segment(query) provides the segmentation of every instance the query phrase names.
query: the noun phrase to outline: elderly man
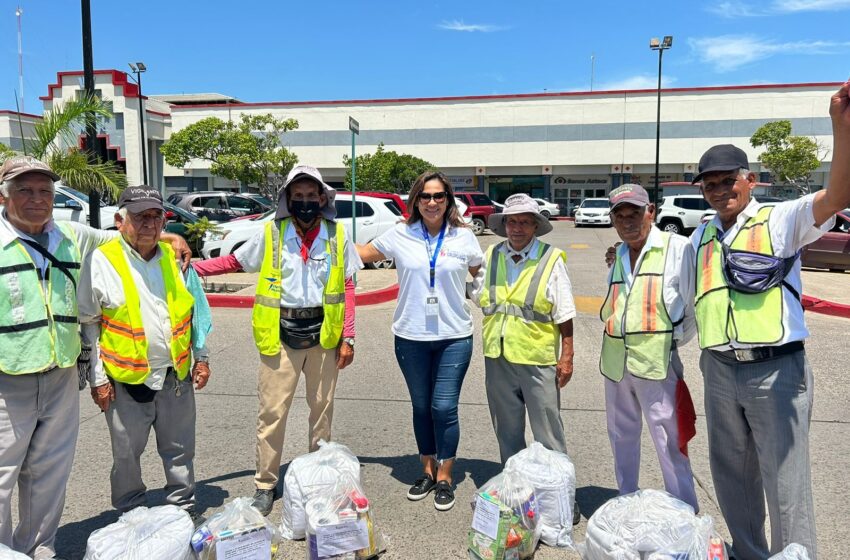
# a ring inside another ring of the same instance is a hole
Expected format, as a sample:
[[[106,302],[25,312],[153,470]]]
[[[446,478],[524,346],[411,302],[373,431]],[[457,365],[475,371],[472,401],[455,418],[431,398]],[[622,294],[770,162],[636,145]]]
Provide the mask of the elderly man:
[[[484,315],[483,338],[485,361],[485,382],[491,418],[497,438],[502,463],[525,447],[525,419],[528,414],[534,439],[549,449],[567,453],[563,424],[560,414],[560,391],[573,375],[573,318],[576,314],[564,252],[537,239],[553,230],[549,221],[539,213],[539,205],[526,194],[514,194],[507,198],[503,212],[490,216],[488,225],[495,234],[508,239],[489,248],[472,288],[471,299],[481,307]]]
[[[5,200],[0,226],[0,543],[40,560],[55,557],[54,540],[64,505],[65,489],[73,461],[79,422],[77,359],[80,353],[77,311],[77,285],[81,262],[93,249],[115,237],[118,233],[96,230],[77,223],[52,221],[54,182],[60,178],[46,165],[32,157],[16,156],[7,160],[0,169],[0,190]],[[12,492],[18,486],[18,526],[14,527],[11,516]],[[183,255],[191,255],[188,247],[180,237],[171,236]]]
[[[267,516],[279,495],[277,488],[287,418],[300,374],[304,373],[309,414],[309,450],[316,451],[320,439],[330,440],[334,394],[339,371],[351,363],[354,351],[354,286],[351,279],[362,264],[341,223],[336,221],[335,190],[325,183],[317,168],[299,164],[290,172],[280,193],[275,218],[233,254],[195,264],[200,276],[242,270],[259,273],[252,319],[254,339],[261,356],[258,383],[259,405],[254,506]]]
[[[776,205],[761,205],[750,196],[757,176],[748,170],[748,158],[742,150],[730,145],[713,146],[702,156],[695,182],[700,182],[703,196],[718,213],[712,221],[699,227],[691,236],[689,267],[695,276],[689,283],[695,287],[695,311],[705,387],[705,403],[711,471],[719,504],[733,539],[733,555],[739,560],[762,560],[793,542],[805,545],[811,558],[816,559],[816,538],[809,455],[809,430],[813,398],[813,375],[803,347],[807,331],[800,300],[801,288],[799,251],[832,227],[835,213],[850,204],[850,81],[831,98],[830,113],[833,125],[834,155],[827,189]],[[765,497],[771,524],[771,543],[769,547],[765,537]]]
[[[206,385],[210,372],[205,344],[196,345],[193,353],[193,309],[206,303],[203,293],[189,293],[170,245],[159,242],[165,218],[161,194],[149,186],[125,188],[119,199],[119,213],[114,217],[121,236],[103,245],[94,251],[81,278],[79,304],[84,340],[100,350],[91,356],[92,398],[105,414],[112,444],[113,464],[110,475],[112,505],[122,513],[146,504],[146,488],[142,480],[140,458],[147,444],[151,428],[156,433],[157,448],[165,469],[167,502],[185,509],[196,522],[200,517],[195,508],[193,462],[195,447],[195,402],[192,381],[199,390]]]
[[[667,492],[698,509],[693,477],[685,445],[687,439],[680,434],[678,410],[683,406],[693,415],[693,405],[682,380],[683,370],[676,347],[694,335],[695,327],[692,309],[687,306],[681,292],[688,293],[688,287],[683,284],[681,269],[688,242],[686,238],[660,231],[654,226],[655,208],[645,190],[640,185],[626,184],[610,192],[612,222],[622,242],[608,277],[608,293],[600,312],[600,319],[605,323],[600,368],[605,378],[605,395],[608,432],[614,458],[615,473],[620,494],[638,491],[642,425],[644,416],[655,447]]]

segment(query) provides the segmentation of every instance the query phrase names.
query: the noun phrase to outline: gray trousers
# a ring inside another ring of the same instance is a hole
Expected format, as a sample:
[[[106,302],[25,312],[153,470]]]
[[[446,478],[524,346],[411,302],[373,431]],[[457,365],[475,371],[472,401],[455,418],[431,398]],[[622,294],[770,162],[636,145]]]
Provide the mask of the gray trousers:
[[[122,513],[146,504],[146,487],[142,480],[140,458],[147,444],[151,428],[155,433],[158,453],[162,460],[166,481],[166,503],[183,507],[193,506],[195,485],[193,465],[195,450],[195,397],[190,375],[181,382],[171,370],[164,380],[164,386],[150,403],[137,403],[120,383],[115,383],[115,398],[105,415],[111,438],[113,463],[110,475],[112,505]]]
[[[813,395],[813,375],[804,351],[760,362],[738,363],[705,349],[701,354],[700,363],[705,385],[705,405],[709,442],[710,467],[719,504],[733,539],[733,551],[737,560],[763,560],[793,542],[806,546],[812,560],[816,560],[816,538],[809,454],[809,432]],[[765,497],[771,525],[771,543],[769,548],[765,536]]]
[[[0,373],[0,543],[39,560],[53,558],[55,537],[64,505],[67,481],[72,467],[79,426],[79,401],[77,367],[73,366],[39,374],[9,375]],[[19,526],[12,528],[12,493],[17,484]]]
[[[507,459],[526,447],[525,432],[527,412],[534,439],[548,449],[567,453],[563,423],[560,416],[560,389],[557,384],[555,366],[540,366],[509,363],[502,356],[498,358],[485,358],[485,383],[490,413],[500,451],[501,463],[505,463]]]

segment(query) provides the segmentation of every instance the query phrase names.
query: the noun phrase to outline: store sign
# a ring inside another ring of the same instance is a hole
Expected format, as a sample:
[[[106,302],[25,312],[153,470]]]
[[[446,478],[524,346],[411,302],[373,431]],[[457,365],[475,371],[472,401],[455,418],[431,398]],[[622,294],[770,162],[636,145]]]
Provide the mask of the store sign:
[[[655,174],[632,174],[630,180],[631,183],[638,184],[644,186],[655,186]],[[683,175],[679,174],[659,174],[659,183],[672,182],[682,182],[684,179]]]
[[[602,175],[600,176],[554,176],[551,181],[552,185],[559,186],[586,185],[594,185],[606,186],[610,184],[610,177],[606,175]]]
[[[469,189],[473,187],[473,177],[469,176],[447,176],[448,179],[453,189],[457,190],[460,189]]]

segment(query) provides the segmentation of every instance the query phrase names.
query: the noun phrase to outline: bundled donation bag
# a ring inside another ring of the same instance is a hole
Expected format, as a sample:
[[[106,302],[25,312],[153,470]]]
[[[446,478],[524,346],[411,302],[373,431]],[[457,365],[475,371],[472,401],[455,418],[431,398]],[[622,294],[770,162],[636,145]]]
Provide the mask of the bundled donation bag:
[[[359,485],[360,478],[360,467],[358,458],[345,445],[319,440],[319,450],[295,458],[291,463],[284,477],[284,487],[282,500],[283,508],[280,530],[283,537],[292,540],[305,538],[306,531],[305,505],[317,491],[335,484],[342,472],[352,476]]]
[[[30,560],[28,556],[24,555],[24,554],[13,551],[4,545],[0,543],[0,560]]]
[[[724,544],[715,533],[712,519],[708,516],[697,517],[690,506],[663,491],[648,489],[610,499],[588,521],[586,542],[579,546],[583,560],[728,560]]]
[[[84,560],[191,560],[193,556],[189,545],[194,529],[193,523],[188,513],[173,504],[149,508],[138,507],[122,515],[117,522],[95,531],[89,536]]]
[[[308,560],[362,560],[375,557],[384,550],[383,541],[375,523],[374,512],[368,499],[363,492],[358,479],[347,472],[342,472],[335,484],[321,488],[314,493],[307,502],[305,509],[307,525],[307,543],[306,556]]]
[[[573,548],[572,525],[576,486],[575,468],[567,454],[546,449],[540,442],[533,442],[530,446],[509,458],[505,467],[521,472],[533,487],[538,509],[538,525],[540,529],[540,539],[545,545]]]
[[[769,560],[810,560],[810,557],[806,548],[800,544],[792,543],[787,546],[783,551],[769,558]],[[0,560],[3,559],[2,553],[0,553]]]
[[[280,540],[280,535],[276,527],[251,505],[252,498],[240,497],[227,504],[223,510],[210,517],[208,521],[194,532],[191,538],[191,544],[199,560],[253,560],[258,559],[271,560],[276,555]]]
[[[506,467],[504,471],[484,484],[476,494],[472,502],[473,518],[467,541],[469,558],[473,560],[518,560],[532,557],[539,540],[538,507],[534,488],[528,479],[519,471]]]

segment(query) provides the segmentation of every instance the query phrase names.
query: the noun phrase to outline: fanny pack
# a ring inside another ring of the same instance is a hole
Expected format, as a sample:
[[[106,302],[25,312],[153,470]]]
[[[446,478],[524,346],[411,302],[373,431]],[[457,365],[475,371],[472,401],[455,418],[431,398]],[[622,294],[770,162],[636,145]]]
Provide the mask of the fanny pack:
[[[799,256],[799,252],[792,257],[782,258],[764,254],[732,249],[722,243],[723,267],[723,275],[727,285],[732,289],[744,293],[762,293],[776,286],[783,285],[799,299],[799,294],[785,279]]]
[[[319,344],[323,315],[318,317],[302,318],[301,319],[280,317],[280,333],[281,341],[292,349],[306,349],[311,348]]]

